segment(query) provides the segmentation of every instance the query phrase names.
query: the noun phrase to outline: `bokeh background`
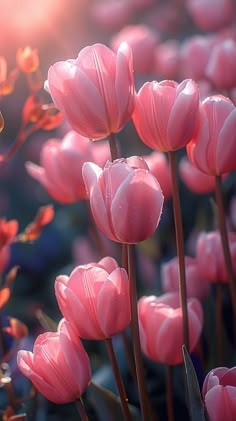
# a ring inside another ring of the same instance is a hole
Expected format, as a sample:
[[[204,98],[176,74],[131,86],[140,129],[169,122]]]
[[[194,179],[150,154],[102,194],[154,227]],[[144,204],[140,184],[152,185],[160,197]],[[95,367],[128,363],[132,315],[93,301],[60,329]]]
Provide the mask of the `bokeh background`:
[[[40,131],[29,138],[8,164],[0,167],[0,217],[19,220],[21,231],[33,219],[39,207],[53,202],[55,208],[55,220],[45,228],[40,238],[33,244],[16,244],[12,246],[12,254],[9,268],[15,265],[21,266],[15,283],[12,297],[3,315],[5,324],[9,314],[22,320],[29,327],[30,335],[25,342],[26,347],[31,348],[35,336],[44,330],[37,316],[37,310],[41,309],[57,323],[61,317],[54,294],[54,280],[58,274],[69,273],[75,264],[99,259],[88,234],[88,224],[82,204],[62,205],[55,203],[37,182],[29,177],[24,166],[25,161],[38,162],[41,148],[45,141],[51,138],[62,138],[68,129],[67,123],[63,123],[59,128],[50,132]],[[98,42],[102,42],[109,46],[113,36],[126,25],[144,23],[152,30],[159,42],[171,40],[179,45],[194,34],[205,34],[202,30],[196,26],[186,7],[185,0],[154,1],[120,0],[103,2],[99,0],[0,0],[0,54],[6,58],[10,70],[14,68],[17,48],[28,46],[38,49],[42,74],[46,80],[48,68],[57,61],[76,57],[79,51],[85,46]],[[172,207],[168,200],[165,205],[158,233],[144,245],[140,245],[139,292],[160,292],[159,272],[161,260],[167,260],[175,255]],[[180,180],[185,239],[189,253],[193,252],[196,235],[200,229],[210,229],[212,225],[212,206],[209,195],[197,196],[190,192]],[[0,135],[0,153],[4,154],[15,139],[21,123],[21,110],[28,93],[25,77],[21,75],[18,79],[13,93],[0,99],[0,108],[5,118],[5,129]],[[159,408],[160,420],[165,419],[165,398],[163,384],[163,368],[146,361],[146,374],[149,380],[149,390],[155,403]],[[110,371],[106,364],[106,356],[102,344],[88,343],[87,348],[92,355],[92,363],[97,381],[105,384],[115,390]],[[38,421],[50,420],[76,420],[76,413],[72,407],[57,407],[40,398],[40,403],[34,419]],[[139,140],[130,121],[119,136],[123,156],[142,154],[150,152]],[[230,205],[235,193],[235,176],[233,175],[226,180],[225,186],[226,208],[230,210]],[[135,74],[137,89],[144,81],[165,79],[153,68],[149,73]],[[188,420],[182,394],[178,391],[176,399],[178,410],[177,420]],[[13,364],[16,386],[22,396],[29,385],[22,383],[22,379]],[[130,387],[129,391],[131,398],[136,403],[131,381],[127,374],[126,380]],[[0,390],[0,409],[4,408],[6,396]],[[92,421],[98,418],[88,402],[88,410]],[[118,249],[114,244],[113,255],[118,256]],[[235,24],[235,15],[232,16],[231,26]],[[120,360],[122,365],[124,357],[121,351]],[[178,372],[175,385],[178,390]],[[117,349],[119,350],[119,338],[117,338]],[[185,153],[180,151],[179,158]]]

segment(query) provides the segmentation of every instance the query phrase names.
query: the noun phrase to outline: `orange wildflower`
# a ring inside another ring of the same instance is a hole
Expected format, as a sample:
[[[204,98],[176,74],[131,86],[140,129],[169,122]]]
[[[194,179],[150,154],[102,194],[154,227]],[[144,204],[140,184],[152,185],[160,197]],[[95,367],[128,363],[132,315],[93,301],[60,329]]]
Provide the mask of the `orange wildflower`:
[[[16,55],[16,62],[19,69],[24,73],[32,73],[36,71],[38,69],[39,65],[39,59],[38,50],[36,49],[32,49],[32,48],[28,46],[23,48],[18,48]]]

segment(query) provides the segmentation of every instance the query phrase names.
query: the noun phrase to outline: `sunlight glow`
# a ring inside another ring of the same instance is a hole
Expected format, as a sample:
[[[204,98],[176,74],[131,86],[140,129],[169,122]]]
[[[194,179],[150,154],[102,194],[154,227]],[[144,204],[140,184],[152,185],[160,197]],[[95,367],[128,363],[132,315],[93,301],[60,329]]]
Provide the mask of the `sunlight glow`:
[[[53,17],[59,13],[64,5],[64,3],[57,0],[0,0],[0,19],[1,27],[7,25],[8,29],[9,30],[13,31],[17,34],[18,31],[24,31],[28,32],[37,30],[39,26],[44,26],[45,22],[48,22]]]

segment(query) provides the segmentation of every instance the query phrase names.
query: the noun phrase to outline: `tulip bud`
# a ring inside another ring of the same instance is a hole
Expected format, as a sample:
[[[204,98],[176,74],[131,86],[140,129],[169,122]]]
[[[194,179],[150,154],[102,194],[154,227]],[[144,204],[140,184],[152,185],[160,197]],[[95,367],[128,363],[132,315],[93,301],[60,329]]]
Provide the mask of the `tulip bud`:
[[[128,325],[130,321],[130,304],[129,281],[127,273],[124,268],[119,268],[115,260],[110,257],[106,257],[97,263],[93,263],[76,267],[69,276],[62,275],[57,277],[55,283],[55,291],[57,300],[61,311],[64,316],[73,326],[75,330],[81,338],[88,339],[103,339],[108,338],[124,330]]]
[[[136,103],[134,112],[132,118],[137,131],[140,137],[145,144],[151,148],[165,152],[173,151],[184,147],[191,139],[195,132],[197,123],[199,106],[199,90],[197,84],[192,80],[184,80],[179,85],[176,81],[166,80],[159,83],[155,81],[145,83],[136,96]]]
[[[158,181],[150,172],[147,165],[143,159],[138,157],[133,157],[126,159],[119,159],[112,162],[107,162],[103,170],[98,166],[88,162],[83,165],[83,176],[88,192],[92,214],[97,225],[103,234],[114,241],[130,244],[134,244],[142,241],[148,238],[153,234],[157,227],[159,222],[163,204],[163,196]]]
[[[22,350],[18,352],[17,359],[17,363],[20,370],[25,376],[29,378],[38,391],[44,395],[49,400],[57,404],[72,402],[80,398],[80,397],[89,384],[91,377],[90,365],[88,356],[79,338],[67,321],[62,320],[58,327],[58,331],[54,333],[50,332],[39,335],[35,342],[33,352]]]
[[[86,47],[81,51],[76,60],[68,60],[64,62],[59,62],[50,67],[48,74],[48,79],[44,86],[50,93],[57,107],[61,110],[72,127],[76,131],[80,134],[91,139],[96,140],[102,139],[107,137],[111,134],[119,132],[131,117],[134,107],[134,85],[132,61],[132,54],[131,50],[126,43],[122,43],[116,54],[104,45],[98,44]]]

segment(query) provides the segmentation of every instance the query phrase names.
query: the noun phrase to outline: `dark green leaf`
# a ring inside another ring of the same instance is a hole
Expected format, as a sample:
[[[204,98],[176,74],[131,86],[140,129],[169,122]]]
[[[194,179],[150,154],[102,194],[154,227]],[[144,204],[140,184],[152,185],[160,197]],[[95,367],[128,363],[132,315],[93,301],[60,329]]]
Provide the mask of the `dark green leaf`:
[[[124,416],[122,412],[122,408],[121,403],[119,398],[110,391],[92,382],[89,387],[87,391],[87,395],[100,421],[109,420],[114,420],[114,413],[115,415],[115,421],[124,421]],[[132,421],[140,421],[141,417],[139,410],[131,405],[129,405],[130,413],[131,413]]]
[[[190,407],[191,419],[193,421],[206,421],[205,415],[204,414],[204,405],[202,400],[197,377],[196,374],[192,361],[187,351],[185,346],[183,344],[183,353],[186,372],[188,389]]]

